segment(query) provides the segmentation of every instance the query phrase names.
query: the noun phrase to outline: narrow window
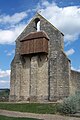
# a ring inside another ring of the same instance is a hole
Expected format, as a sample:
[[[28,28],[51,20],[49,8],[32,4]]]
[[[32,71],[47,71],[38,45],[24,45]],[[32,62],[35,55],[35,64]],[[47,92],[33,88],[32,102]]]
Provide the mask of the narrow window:
[[[37,24],[37,31],[40,31],[40,21],[38,21]]]
[[[35,20],[35,27],[37,31],[40,31],[40,20],[41,19],[37,18]]]

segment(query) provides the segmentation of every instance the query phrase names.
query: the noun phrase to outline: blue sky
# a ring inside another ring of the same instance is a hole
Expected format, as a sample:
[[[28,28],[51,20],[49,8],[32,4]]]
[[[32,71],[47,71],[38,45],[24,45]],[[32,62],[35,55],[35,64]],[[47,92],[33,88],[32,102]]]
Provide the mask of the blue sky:
[[[48,20],[61,31],[64,33],[64,48],[65,52],[70,60],[71,60],[71,67],[73,70],[77,70],[80,71],[80,0],[28,0],[6,0],[0,0],[0,88],[9,88],[10,86],[10,64],[14,56],[15,52],[15,41],[18,36],[23,30],[32,17],[34,16],[37,11],[39,11],[41,15],[42,15]]]

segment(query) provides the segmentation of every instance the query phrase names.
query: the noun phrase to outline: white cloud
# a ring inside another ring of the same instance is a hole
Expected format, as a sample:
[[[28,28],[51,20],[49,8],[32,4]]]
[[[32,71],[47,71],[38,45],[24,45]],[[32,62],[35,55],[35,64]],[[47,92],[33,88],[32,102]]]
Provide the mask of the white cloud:
[[[18,36],[23,30],[25,26],[25,24],[21,24],[17,25],[14,27],[8,30],[4,30],[0,29],[0,44],[10,44],[14,43],[14,42]]]
[[[14,24],[18,23],[22,20],[27,17],[27,13],[25,12],[19,12],[21,13],[16,13],[11,16],[9,15],[0,15],[0,21],[1,25],[2,23],[5,24],[5,23]]]
[[[42,1],[42,5],[47,6],[49,6],[49,2],[47,0],[43,0],[45,1]]]
[[[10,81],[8,80],[0,80],[0,88],[10,88]]]
[[[12,70],[5,70],[5,71],[0,69],[0,78],[6,77],[10,77],[10,71]]]
[[[13,51],[7,53],[7,56],[10,56],[15,53],[15,50],[11,50]]]
[[[75,68],[72,66],[71,68],[72,70],[80,72],[80,66],[79,68]]]
[[[0,80],[0,83],[5,84],[10,82],[11,81],[5,80]]]
[[[9,88],[10,86],[10,71],[12,70],[5,70],[5,71],[0,69],[0,88]]]
[[[79,37],[80,33],[80,7],[76,6],[70,6],[62,8],[57,6],[55,3],[50,3],[46,0],[45,0],[41,3],[43,4],[40,4],[39,8],[41,12],[42,15],[46,18],[55,26],[65,34],[65,42],[69,42],[69,43],[74,41]],[[41,9],[40,7],[41,5]]]
[[[51,3],[46,0],[41,0],[41,2],[37,5],[36,9],[28,10],[26,11],[28,12],[23,11],[25,12],[16,13],[11,16],[9,15],[0,15],[0,22],[1,24],[5,24],[5,27],[6,25],[8,29],[4,28],[7,30],[0,29],[0,44],[12,44],[23,30],[25,25],[26,25],[25,20],[23,25],[21,22],[22,20],[26,19],[27,15],[31,12],[31,13],[35,13],[34,12],[39,10],[42,15],[46,18],[55,26],[61,31],[63,32],[65,36],[64,35],[65,42],[69,43],[74,41],[77,40],[80,34],[80,7],[76,6],[71,6],[65,7],[63,8],[58,6],[53,2]],[[9,27],[8,25],[9,23]],[[16,27],[15,25],[16,23]]]
[[[21,21],[25,19],[27,16],[27,12],[19,12],[21,13],[16,13],[11,16],[9,15],[0,15],[0,24],[3,25],[4,23],[4,30],[3,28],[1,29],[0,30],[0,44],[13,44],[16,39],[23,30],[25,26],[25,23],[21,23]]]
[[[71,49],[65,52],[67,56],[74,54],[75,50],[74,52],[74,49],[71,48]]]

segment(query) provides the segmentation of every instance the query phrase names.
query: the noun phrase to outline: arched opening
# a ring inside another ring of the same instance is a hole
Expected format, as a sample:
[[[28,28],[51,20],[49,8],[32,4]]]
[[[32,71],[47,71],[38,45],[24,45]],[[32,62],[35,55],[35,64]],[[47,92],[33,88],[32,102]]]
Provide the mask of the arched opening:
[[[41,19],[37,18],[35,20],[35,27],[37,31],[40,31],[40,20]]]
[[[37,24],[37,31],[40,31],[40,21],[38,21]]]

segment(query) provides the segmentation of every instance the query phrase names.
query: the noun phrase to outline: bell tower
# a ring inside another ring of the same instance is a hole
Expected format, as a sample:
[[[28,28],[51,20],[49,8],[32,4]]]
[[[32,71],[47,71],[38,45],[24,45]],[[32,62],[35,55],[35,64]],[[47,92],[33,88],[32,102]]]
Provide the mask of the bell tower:
[[[27,73],[29,77],[28,79],[29,83],[28,90],[29,88],[29,98],[28,96],[27,100],[32,101],[39,101],[43,99],[44,100],[45,100],[44,96],[46,95],[46,100],[48,100],[48,62],[47,58],[48,52],[48,44],[49,38],[45,32],[44,31],[40,31],[38,32],[33,32],[29,33],[26,37],[21,40],[20,41],[20,54],[23,62],[23,59],[25,59],[25,63],[22,64],[24,64],[23,66],[23,70],[25,65],[26,69],[27,69],[26,63],[28,58],[30,60],[29,63],[30,64],[28,74],[27,71],[25,75],[23,72],[23,79],[25,76],[25,80],[26,82]],[[23,98],[22,95],[21,98]],[[44,82],[45,80],[45,84]],[[46,88],[46,92],[45,90]]]

